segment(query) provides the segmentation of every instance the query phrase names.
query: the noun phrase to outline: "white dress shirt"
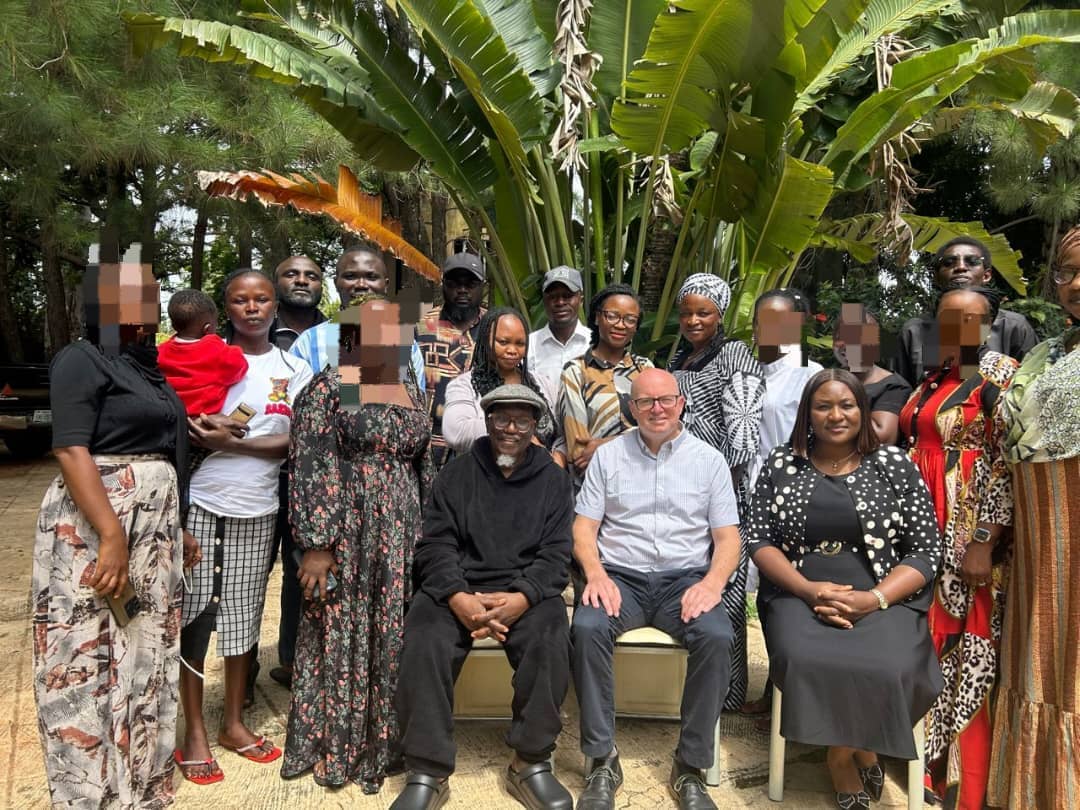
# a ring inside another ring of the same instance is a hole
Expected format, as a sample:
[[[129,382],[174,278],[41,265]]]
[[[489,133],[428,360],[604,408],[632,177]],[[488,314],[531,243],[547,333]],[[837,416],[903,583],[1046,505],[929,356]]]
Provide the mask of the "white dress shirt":
[[[529,369],[540,378],[544,378],[557,389],[560,382],[562,371],[566,364],[582,356],[589,347],[591,338],[591,331],[578,321],[574,332],[565,344],[561,343],[552,332],[548,324],[530,333],[527,356]]]

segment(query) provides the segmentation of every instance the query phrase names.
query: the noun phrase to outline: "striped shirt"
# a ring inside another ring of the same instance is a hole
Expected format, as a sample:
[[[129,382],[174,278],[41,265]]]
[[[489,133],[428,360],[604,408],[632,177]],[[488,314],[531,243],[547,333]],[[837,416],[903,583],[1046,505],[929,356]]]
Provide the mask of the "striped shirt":
[[[577,498],[576,513],[599,522],[598,545],[602,564],[653,572],[708,567],[713,543],[710,530],[739,524],[737,504],[728,466],[721,453],[683,428],[675,438],[665,443],[654,456],[635,428],[596,449]]]

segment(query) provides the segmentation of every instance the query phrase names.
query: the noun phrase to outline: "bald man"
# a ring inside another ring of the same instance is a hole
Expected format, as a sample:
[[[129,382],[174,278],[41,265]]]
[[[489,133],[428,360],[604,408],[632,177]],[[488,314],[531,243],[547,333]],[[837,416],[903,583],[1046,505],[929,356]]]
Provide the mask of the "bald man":
[[[587,783],[577,808],[612,808],[622,777],[614,736],[614,640],[621,633],[649,625],[671,635],[688,649],[689,657],[681,710],[681,731],[669,783],[683,809],[714,810],[701,773],[714,761],[714,730],[728,686],[733,629],[720,601],[740,555],[737,504],[727,461],[719,451],[687,432],[680,421],[685,401],[672,374],[659,369],[645,369],[632,384],[630,406],[638,426],[596,449],[578,496],[573,534],[574,555],[587,581],[572,621],[573,673],[580,709],[582,750],[589,759]]]

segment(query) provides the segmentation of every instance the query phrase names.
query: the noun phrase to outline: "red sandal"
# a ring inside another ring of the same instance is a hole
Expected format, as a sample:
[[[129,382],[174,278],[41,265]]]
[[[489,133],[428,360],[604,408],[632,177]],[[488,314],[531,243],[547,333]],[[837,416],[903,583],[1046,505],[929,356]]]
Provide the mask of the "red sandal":
[[[263,734],[256,742],[247,745],[234,748],[224,744],[219,738],[219,745],[226,750],[231,751],[253,762],[264,764],[272,762],[279,758],[283,751],[271,742],[269,742]],[[269,745],[269,750],[265,747]]]
[[[224,778],[224,774],[214,758],[203,760],[184,760],[180,749],[175,749],[173,757],[183,776],[186,780],[199,785],[207,785],[221,782]],[[209,773],[202,775],[190,773],[196,768],[209,768]]]

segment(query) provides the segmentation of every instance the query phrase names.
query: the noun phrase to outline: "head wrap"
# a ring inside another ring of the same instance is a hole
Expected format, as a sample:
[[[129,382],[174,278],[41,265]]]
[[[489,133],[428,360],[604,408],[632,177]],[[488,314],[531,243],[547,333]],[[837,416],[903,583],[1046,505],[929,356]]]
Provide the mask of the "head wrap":
[[[706,273],[698,273],[688,277],[679,291],[676,300],[677,306],[687,295],[698,295],[709,299],[716,307],[721,317],[723,317],[730,302],[731,292],[729,285],[722,279],[717,276]]]

